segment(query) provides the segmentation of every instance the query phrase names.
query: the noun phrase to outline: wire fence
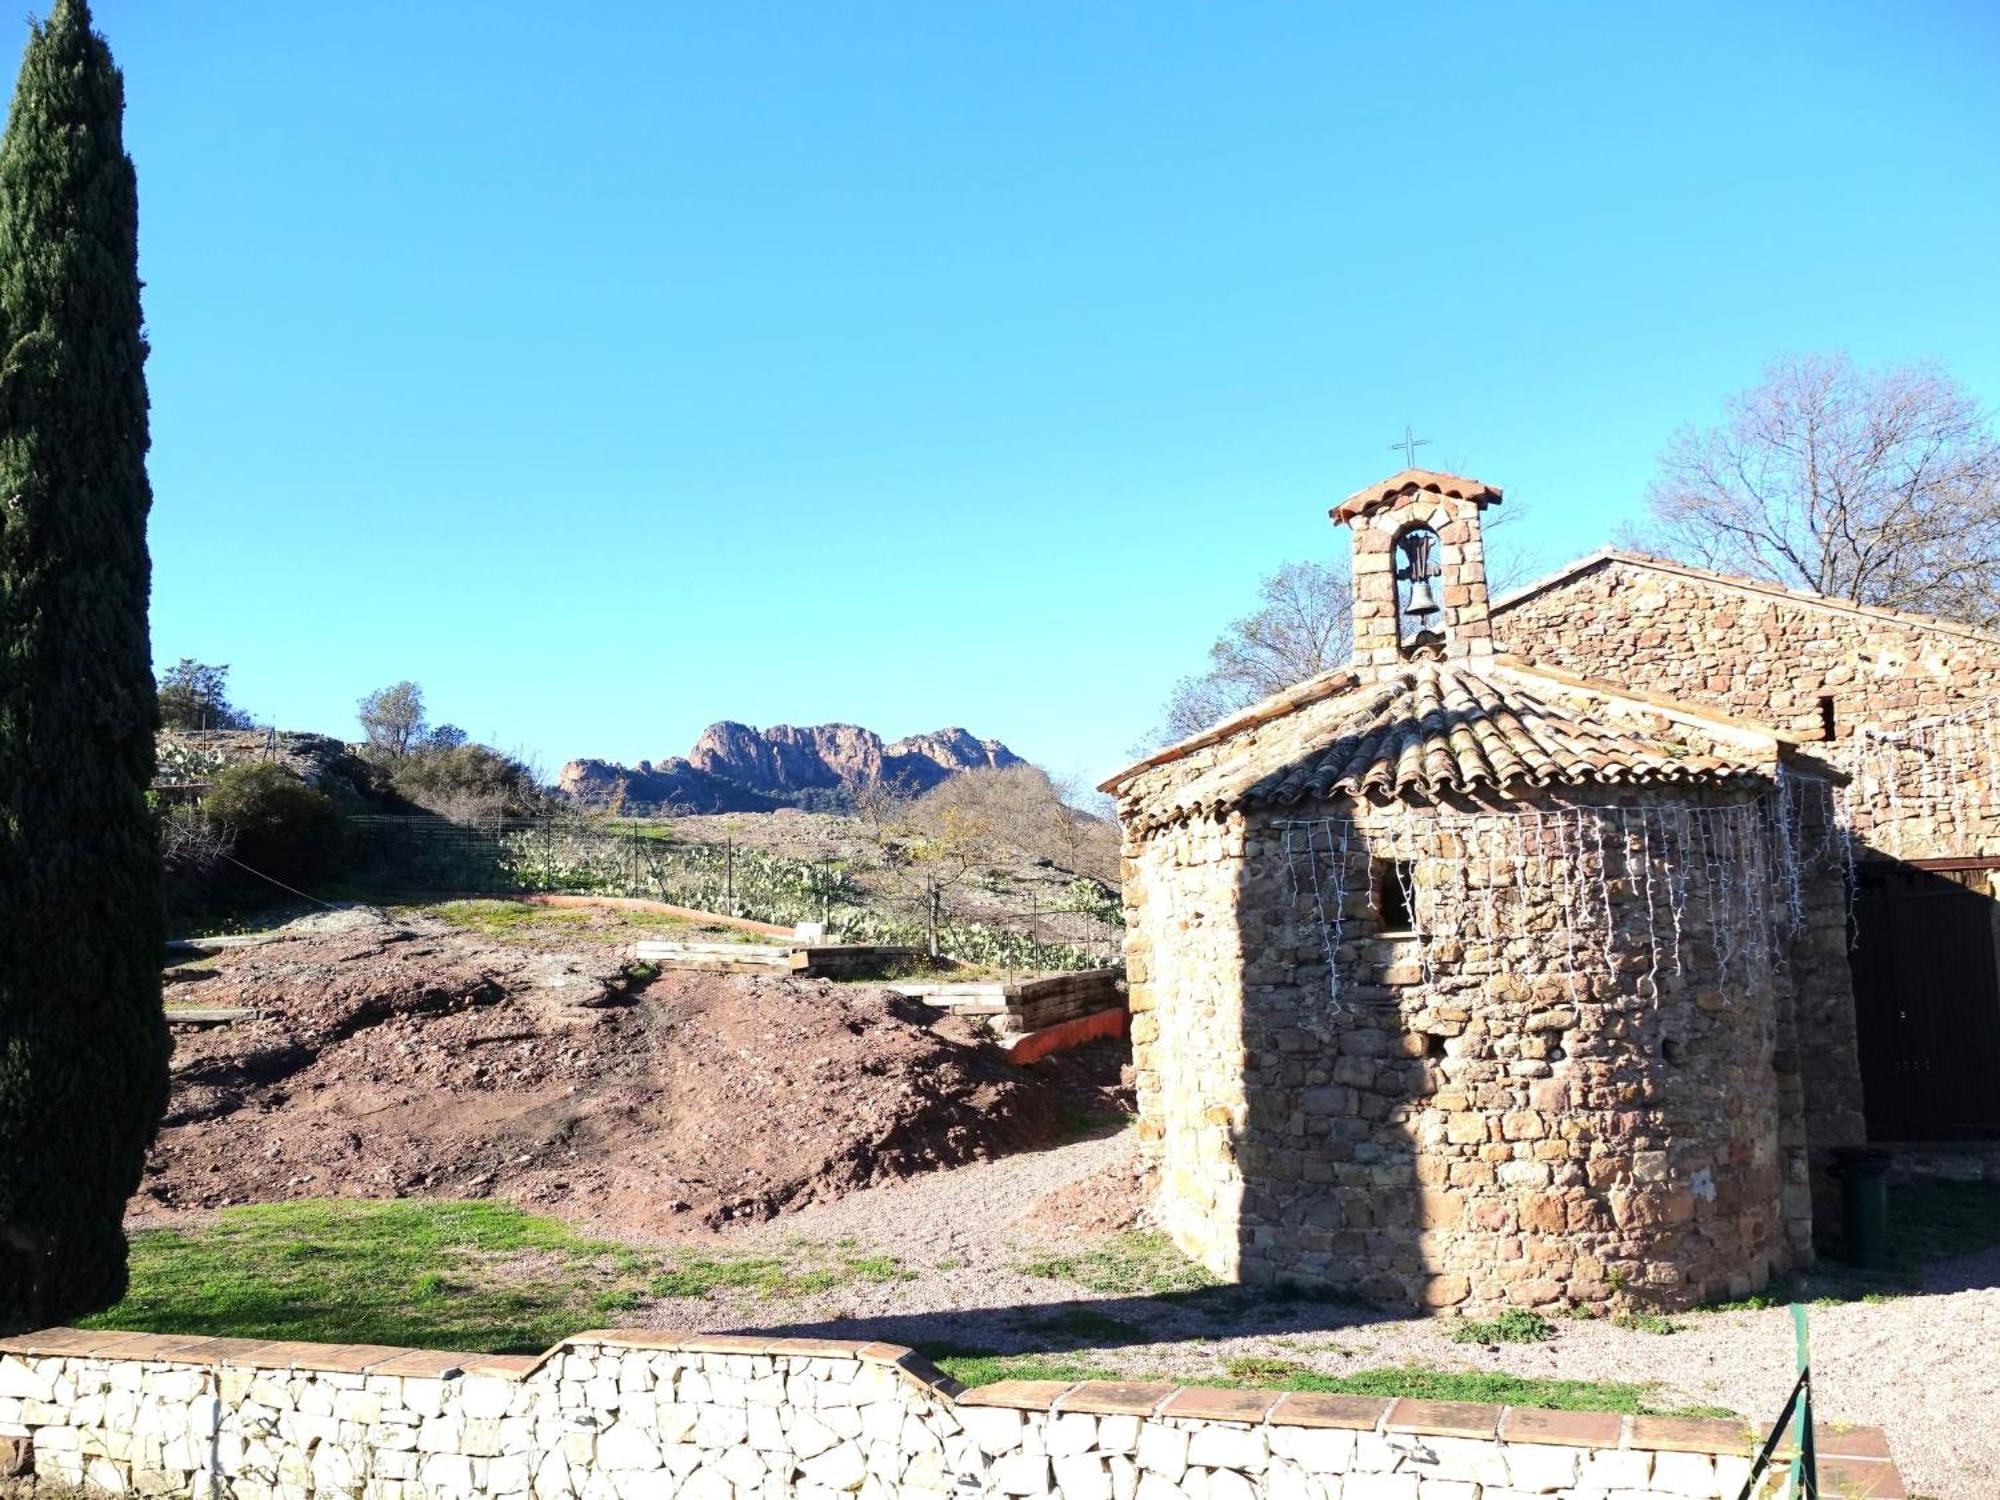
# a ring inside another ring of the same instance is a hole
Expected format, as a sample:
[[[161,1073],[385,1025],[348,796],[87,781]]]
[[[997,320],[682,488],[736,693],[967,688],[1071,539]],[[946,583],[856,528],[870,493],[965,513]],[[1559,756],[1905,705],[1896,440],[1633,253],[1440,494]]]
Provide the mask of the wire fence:
[[[558,813],[546,816],[454,821],[434,816],[362,816],[348,819],[355,865],[364,880],[383,889],[491,896],[565,892],[639,897],[786,926],[821,923],[829,940],[915,946],[962,962],[1014,971],[1064,971],[1112,965],[1121,961],[1124,928],[1117,897],[1093,880],[1021,881],[1001,872],[963,872],[950,879],[899,850],[787,854],[735,842],[687,842],[674,837],[671,821]]]

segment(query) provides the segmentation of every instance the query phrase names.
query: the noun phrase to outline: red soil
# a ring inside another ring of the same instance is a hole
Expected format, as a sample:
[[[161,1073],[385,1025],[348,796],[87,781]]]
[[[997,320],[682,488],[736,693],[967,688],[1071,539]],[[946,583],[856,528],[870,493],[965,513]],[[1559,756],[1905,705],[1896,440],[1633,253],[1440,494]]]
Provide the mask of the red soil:
[[[1075,1067],[1019,1069],[970,1027],[878,989],[809,980],[670,974],[627,992],[614,951],[535,952],[427,923],[417,931],[377,923],[231,951],[213,962],[214,977],[169,986],[170,1002],[261,1008],[261,1018],[207,1030],[176,1028],[173,1101],[133,1210],[140,1214],[299,1197],[490,1196],[644,1234],[767,1216],[877,1182],[1058,1139],[1093,1086]]]

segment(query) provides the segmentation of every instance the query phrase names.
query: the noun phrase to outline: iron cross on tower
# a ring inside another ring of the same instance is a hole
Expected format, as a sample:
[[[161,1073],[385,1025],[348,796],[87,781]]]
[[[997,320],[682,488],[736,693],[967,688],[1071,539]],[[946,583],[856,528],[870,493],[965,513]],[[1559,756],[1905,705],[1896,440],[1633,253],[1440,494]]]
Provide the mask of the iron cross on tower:
[[[1431,440],[1415,438],[1412,426],[1406,423],[1405,434],[1403,439],[1390,445],[1393,450],[1403,450],[1406,457],[1406,468],[1415,468],[1415,448],[1428,445]]]

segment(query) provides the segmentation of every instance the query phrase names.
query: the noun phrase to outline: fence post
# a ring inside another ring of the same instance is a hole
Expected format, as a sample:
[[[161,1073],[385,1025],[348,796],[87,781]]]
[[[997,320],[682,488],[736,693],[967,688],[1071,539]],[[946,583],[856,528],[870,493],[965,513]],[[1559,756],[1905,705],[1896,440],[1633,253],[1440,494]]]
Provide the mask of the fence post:
[[[733,837],[728,837],[726,841],[725,892],[725,900],[733,904],[734,899],[733,884],[734,854]]]
[[[1038,971],[1041,967],[1039,935],[1039,892],[1031,892],[1030,967]]]
[[[940,957],[939,944],[939,930],[941,899],[941,892],[934,877],[928,881],[927,902],[927,939],[929,956],[934,962]]]

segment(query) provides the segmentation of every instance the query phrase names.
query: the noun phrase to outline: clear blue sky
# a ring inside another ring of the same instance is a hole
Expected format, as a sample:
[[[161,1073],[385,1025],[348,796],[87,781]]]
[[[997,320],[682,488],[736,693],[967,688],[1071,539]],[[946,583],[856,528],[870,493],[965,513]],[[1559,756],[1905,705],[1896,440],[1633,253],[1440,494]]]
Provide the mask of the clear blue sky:
[[[423,683],[436,716],[542,760],[681,754],[707,721],[858,721],[892,735],[958,722],[1053,767],[1101,776],[1155,723],[1162,697],[1274,564],[1341,548],[1327,504],[1400,463],[1387,449],[1408,419],[1436,442],[1421,454],[1500,484],[1533,512],[1518,538],[1552,564],[1602,544],[1634,510],[1662,442],[1785,349],[1848,347],[1863,362],[1937,355],[1991,402],[2000,378],[2000,7],[1972,4],[1615,7],[1124,4],[252,4],[245,0],[96,0],[96,16],[127,74],[152,354],[156,654],[232,663],[237,698],[263,720],[351,734],[355,698],[401,676]]]

